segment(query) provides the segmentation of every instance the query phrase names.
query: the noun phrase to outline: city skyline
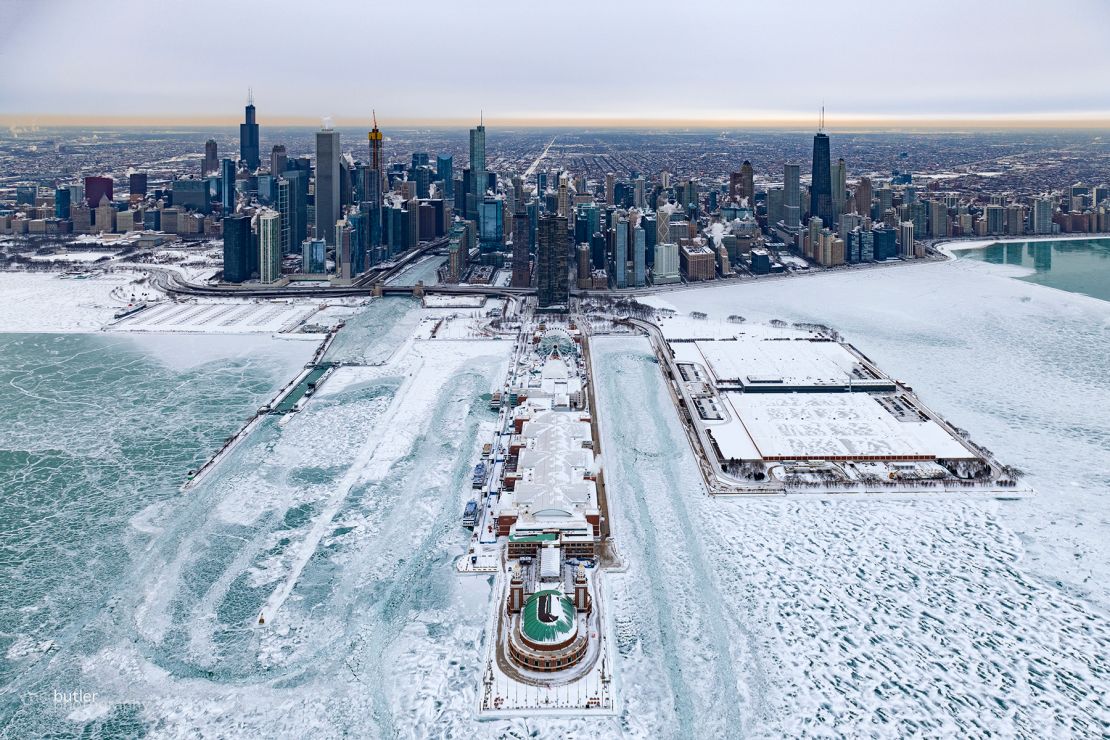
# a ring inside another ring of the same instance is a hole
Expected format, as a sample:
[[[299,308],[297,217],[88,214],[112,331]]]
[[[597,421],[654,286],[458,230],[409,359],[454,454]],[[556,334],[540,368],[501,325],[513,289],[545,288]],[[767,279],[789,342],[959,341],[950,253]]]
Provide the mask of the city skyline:
[[[253,87],[261,122],[268,125],[315,125],[327,115],[339,126],[363,124],[375,108],[388,126],[473,124],[483,110],[490,126],[600,126],[810,127],[822,103],[828,108],[828,127],[1027,127],[1100,126],[1110,122],[1110,107],[1089,80],[1108,76],[1110,62],[1097,53],[1110,9],[1091,0],[1073,0],[1057,8],[1058,32],[1022,46],[1026,32],[1044,21],[1039,5],[934,3],[929,13],[875,3],[830,7],[808,2],[789,15],[769,9],[696,3],[679,14],[663,4],[645,3],[635,11],[573,2],[558,14],[497,1],[445,24],[430,24],[415,35],[400,32],[413,22],[407,8],[374,7],[372,17],[359,6],[339,7],[336,13],[309,13],[293,3],[274,3],[265,8],[198,3],[195,15],[216,30],[242,30],[259,39],[279,37],[294,28],[307,38],[334,37],[325,49],[252,58],[236,43],[224,49],[215,39],[159,33],[164,18],[152,9],[128,8],[128,24],[99,24],[94,51],[86,44],[56,45],[53,38],[80,38],[89,31],[78,5],[9,3],[0,14],[10,32],[3,59],[36,58],[35,75],[10,77],[0,84],[0,121],[7,125],[224,125],[239,122],[227,112],[241,107]],[[141,66],[142,59],[189,74],[148,75],[122,92],[118,76],[73,74],[91,63],[113,64],[111,53]],[[498,80],[476,88],[444,73],[465,51],[474,75]],[[1083,74],[1061,74],[1043,59],[1073,58]],[[379,28],[372,51],[362,52],[369,24]],[[429,17],[449,9],[432,2]]]

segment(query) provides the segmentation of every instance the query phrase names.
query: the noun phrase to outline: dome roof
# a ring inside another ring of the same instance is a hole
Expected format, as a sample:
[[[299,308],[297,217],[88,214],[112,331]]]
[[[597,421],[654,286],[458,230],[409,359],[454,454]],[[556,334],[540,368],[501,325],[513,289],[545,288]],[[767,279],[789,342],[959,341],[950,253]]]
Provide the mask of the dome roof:
[[[543,644],[559,644],[574,636],[577,631],[577,622],[575,618],[575,608],[572,600],[558,589],[547,589],[532,594],[524,605],[520,622],[522,634],[532,642]]]

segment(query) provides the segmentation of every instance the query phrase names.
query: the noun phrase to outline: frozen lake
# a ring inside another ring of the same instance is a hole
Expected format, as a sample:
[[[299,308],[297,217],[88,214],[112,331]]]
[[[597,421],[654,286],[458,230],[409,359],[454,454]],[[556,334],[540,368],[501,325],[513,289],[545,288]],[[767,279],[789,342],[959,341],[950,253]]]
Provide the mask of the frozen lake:
[[[487,394],[504,377],[510,342],[419,340],[419,303],[391,298],[352,311],[328,358],[346,363],[288,424],[270,416],[203,481],[182,496],[179,481],[303,364],[313,344],[262,337],[0,334],[0,407],[4,583],[14,585],[0,596],[0,728],[19,738],[51,731],[105,737],[145,732],[160,736],[717,737],[908,735],[1091,736],[1106,732],[1110,678],[1107,673],[1110,539],[1110,435],[1104,410],[1110,406],[1110,303],[1012,279],[1006,266],[960,261],[678,291],[653,300],[676,311],[828,323],[894,376],[911,382],[926,403],[1028,474],[1039,495],[1024,501],[728,500],[707,498],[658,368],[643,338],[598,338],[593,345],[604,463],[617,544],[628,568],[605,576],[613,617],[619,714],[605,719],[476,720],[491,590],[487,578],[457,576],[452,563],[469,538],[458,522],[484,430],[492,421]],[[94,701],[59,704],[56,692],[97,691]]]

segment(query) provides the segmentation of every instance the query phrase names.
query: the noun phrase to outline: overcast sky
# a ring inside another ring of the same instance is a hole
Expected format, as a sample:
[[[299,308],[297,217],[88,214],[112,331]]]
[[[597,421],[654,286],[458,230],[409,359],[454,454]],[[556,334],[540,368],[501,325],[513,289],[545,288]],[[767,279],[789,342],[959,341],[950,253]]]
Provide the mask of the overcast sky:
[[[239,118],[248,87],[253,87],[261,122],[332,115],[340,124],[361,121],[376,107],[380,120],[474,119],[483,108],[488,122],[531,119],[751,120],[813,117],[823,101],[831,118],[1110,117],[1110,0],[916,0],[912,2],[832,0],[609,1],[447,0],[328,2],[324,0],[201,0],[152,2],[136,0],[0,0],[0,65],[0,116]]]

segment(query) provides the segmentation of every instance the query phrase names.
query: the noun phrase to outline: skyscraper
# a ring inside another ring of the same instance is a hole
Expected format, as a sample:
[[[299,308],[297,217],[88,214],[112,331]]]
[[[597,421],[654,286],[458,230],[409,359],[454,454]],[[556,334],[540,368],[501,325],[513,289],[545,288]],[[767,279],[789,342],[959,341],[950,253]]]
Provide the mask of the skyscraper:
[[[316,133],[315,235],[319,239],[323,239],[328,245],[335,246],[335,228],[340,215],[340,134],[325,123],[325,127]]]
[[[750,161],[745,160],[742,164],[739,181],[739,197],[747,199],[749,206],[754,208],[755,203],[754,198],[755,194],[754,185],[754,170]]]
[[[454,180],[453,157],[449,156],[439,155],[436,162],[436,173],[437,179],[442,183],[443,193],[448,199],[454,195]]]
[[[225,282],[240,283],[251,278],[253,264],[256,260],[251,258],[252,248],[251,219],[246,215],[229,215],[223,219],[223,278]]]
[[[870,216],[871,212],[871,202],[873,197],[872,182],[870,178],[866,177],[860,177],[854,194],[856,212],[863,216]]]
[[[530,283],[530,256],[529,252],[531,221],[526,211],[519,207],[512,219],[512,234],[513,242],[511,287],[528,287]]]
[[[810,196],[810,215],[820,217],[825,224],[831,226],[835,221],[835,209],[832,194],[829,137],[821,131],[814,136],[812,162]]]
[[[800,228],[800,166],[796,164],[785,164],[784,171],[783,216],[785,227],[793,229]]]
[[[216,140],[211,138],[206,141],[205,148],[205,155],[202,176],[206,176],[218,172],[219,168],[217,149],[217,144]]]
[[[234,161],[229,158],[224,158],[221,163],[222,210],[225,216],[232,214],[235,210],[237,201],[236,192],[236,169]]]
[[[84,177],[84,191],[86,203],[90,209],[98,207],[102,198],[106,196],[109,201],[113,200],[113,194],[114,182],[111,177],[91,176]]]
[[[632,285],[635,287],[642,287],[646,285],[646,236],[645,231],[641,226],[637,225],[632,231],[632,251],[633,273]]]
[[[281,269],[283,253],[282,246],[282,227],[280,214],[276,211],[269,209],[264,209],[259,217],[259,269],[260,281],[264,283],[273,283],[281,277]]]
[[[288,160],[286,147],[283,144],[273,145],[270,158],[270,171],[272,176],[276,178],[285,172]]]
[[[838,158],[837,162],[833,166],[831,172],[832,197],[835,211],[838,215],[846,211],[847,190],[846,181],[846,166],[843,158]]]
[[[485,147],[485,126],[481,123],[476,127],[470,130],[469,148],[470,190],[467,194],[466,209],[467,218],[475,218],[479,206],[485,196],[487,181]]]
[[[259,128],[255,118],[255,107],[253,103],[253,93],[249,92],[248,102],[245,108],[245,122],[240,125],[240,159],[244,161],[248,169],[252,171],[257,170],[260,165],[259,132]]]
[[[539,218],[537,256],[538,304],[541,308],[556,305],[565,305],[569,298],[569,288],[567,258],[567,219],[563,216],[544,214]]]
[[[628,235],[629,223],[622,210],[615,220],[611,230],[612,238],[611,266],[610,273],[613,277],[617,288],[627,288]]]

